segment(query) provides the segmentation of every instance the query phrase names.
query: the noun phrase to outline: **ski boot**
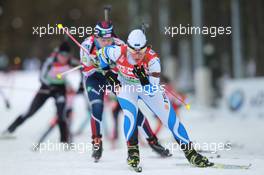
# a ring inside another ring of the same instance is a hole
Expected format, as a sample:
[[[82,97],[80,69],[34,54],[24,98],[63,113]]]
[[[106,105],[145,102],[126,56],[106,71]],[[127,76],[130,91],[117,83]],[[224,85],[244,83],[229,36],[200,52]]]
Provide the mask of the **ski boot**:
[[[92,157],[94,158],[94,162],[98,162],[102,155],[103,150],[101,137],[93,137],[93,141],[92,142],[93,146],[93,150]]]
[[[140,159],[139,154],[139,150],[138,145],[128,145],[128,155],[127,162],[130,167],[135,171],[137,172],[141,172],[142,171],[142,167],[139,166]]]
[[[149,145],[152,149],[155,152],[162,157],[171,157],[172,155],[169,151],[169,150],[163,147],[158,141],[157,137],[155,136],[152,137],[147,139]]]
[[[191,143],[187,145],[186,144],[187,148],[182,149],[185,155],[185,156],[191,165],[202,168],[205,167],[209,167],[214,165],[214,163],[210,162],[209,162],[208,158],[198,153],[197,152],[193,147]]]

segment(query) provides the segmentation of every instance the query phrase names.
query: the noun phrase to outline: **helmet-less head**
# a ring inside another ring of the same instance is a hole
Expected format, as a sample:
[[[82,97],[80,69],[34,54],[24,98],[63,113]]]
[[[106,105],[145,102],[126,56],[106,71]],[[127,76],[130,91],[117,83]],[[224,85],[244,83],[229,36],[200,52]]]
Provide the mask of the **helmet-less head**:
[[[58,62],[60,62],[62,64],[67,64],[70,58],[70,54],[71,56],[70,52],[71,50],[70,46],[67,42],[63,42],[59,47],[59,48],[57,56]]]

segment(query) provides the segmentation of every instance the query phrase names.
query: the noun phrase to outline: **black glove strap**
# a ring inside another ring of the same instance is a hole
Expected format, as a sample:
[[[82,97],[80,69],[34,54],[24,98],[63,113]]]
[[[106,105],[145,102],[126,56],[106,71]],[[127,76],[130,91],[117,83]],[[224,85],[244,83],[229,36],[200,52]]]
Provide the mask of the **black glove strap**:
[[[120,81],[117,79],[117,76],[119,76],[111,71],[107,71],[105,74],[105,76],[110,85],[114,86],[119,85],[121,85]]]
[[[135,64],[133,71],[134,75],[138,78],[139,78],[140,82],[142,86],[148,85],[150,83],[147,76],[144,68],[143,65],[140,67],[136,65]]]

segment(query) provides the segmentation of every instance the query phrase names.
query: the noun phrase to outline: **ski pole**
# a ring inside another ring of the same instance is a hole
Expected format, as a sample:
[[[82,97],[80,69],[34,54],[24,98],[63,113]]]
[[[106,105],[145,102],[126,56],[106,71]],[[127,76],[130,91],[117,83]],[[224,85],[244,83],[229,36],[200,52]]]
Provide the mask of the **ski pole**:
[[[58,24],[57,26],[60,30],[61,28],[73,42],[87,54],[90,55],[89,51],[78,42],[68,31],[64,28],[62,24]],[[57,74],[57,78],[60,79],[62,78],[62,76],[72,72],[81,68],[85,68],[84,67],[83,65],[78,65],[80,66],[77,66],[67,71],[63,72],[59,74]],[[92,65],[88,67],[90,68],[89,69],[91,68],[89,67],[95,67]]]
[[[57,125],[58,121],[57,115],[56,117],[52,119],[49,125],[47,130],[42,134],[44,135],[41,135],[40,139],[38,141],[38,145],[40,145],[43,141],[44,143],[44,141],[46,138],[55,127]]]
[[[190,110],[190,104],[184,102],[184,100],[183,100],[178,96],[180,95],[178,95],[174,92],[170,90],[164,86],[163,87],[166,91],[172,95],[179,101],[183,104],[184,104],[185,108],[188,110]]]
[[[62,79],[62,77],[68,74],[81,68],[83,68],[83,65],[79,65],[71,69],[64,72],[60,73],[56,75],[58,79]]]
[[[57,26],[58,28],[63,30],[67,35],[68,36],[69,36],[72,41],[77,45],[85,52],[89,55],[90,54],[88,50],[81,45],[69,32],[64,28],[62,24],[58,24]]]

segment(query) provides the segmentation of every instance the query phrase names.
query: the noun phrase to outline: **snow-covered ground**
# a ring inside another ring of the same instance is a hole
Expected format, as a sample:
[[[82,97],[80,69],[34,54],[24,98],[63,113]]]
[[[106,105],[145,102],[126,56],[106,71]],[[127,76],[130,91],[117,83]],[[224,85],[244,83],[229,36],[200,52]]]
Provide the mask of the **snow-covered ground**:
[[[214,162],[229,164],[244,165],[252,163],[252,167],[248,170],[232,169],[234,170],[206,168],[196,168],[189,166],[181,166],[187,162],[182,153],[177,149],[173,151],[173,157],[164,159],[159,157],[151,151],[147,145],[140,144],[141,162],[143,169],[142,174],[191,175],[241,175],[245,174],[260,175],[264,173],[264,151],[263,147],[264,143],[263,135],[264,131],[264,120],[251,116],[242,119],[238,117],[227,116],[220,110],[206,109],[202,109],[197,106],[193,105],[190,111],[183,110],[180,114],[183,121],[187,128],[192,139],[206,149],[205,145],[210,144],[210,149],[213,150],[216,143],[221,148],[222,143],[230,142],[233,146],[230,150],[218,150],[217,154],[205,153]],[[30,149],[47,127],[48,123],[55,113],[55,109],[53,105],[53,100],[49,100],[40,111],[35,114],[32,118],[19,128],[15,134],[17,138],[12,140],[0,140],[0,175],[69,175],[112,174],[118,175],[131,174],[135,174],[135,172],[129,170],[126,164],[126,148],[122,130],[122,117],[120,117],[120,138],[114,150],[110,141],[104,136],[104,149],[103,156],[99,163],[94,163],[91,157],[91,152],[89,148],[91,140],[90,136],[90,127],[88,122],[85,132],[74,139],[75,143],[79,145],[86,144],[88,148],[83,152],[83,146],[74,151],[44,150],[41,152],[35,152]],[[12,109],[6,110],[2,99],[0,99],[0,131],[4,130],[18,115],[27,109],[39,85],[37,72],[32,73],[17,73],[6,75],[0,74],[0,87],[10,100]],[[74,103],[74,122],[71,130],[76,130],[86,116],[84,97],[77,97]],[[173,142],[170,134],[164,127],[159,136],[163,144],[170,148]],[[105,133],[110,133],[112,122],[111,117],[106,108],[105,121]],[[58,128],[48,137],[50,143],[58,143]],[[151,125],[155,127],[156,122],[153,117],[148,115]],[[221,158],[216,158],[218,153]]]

